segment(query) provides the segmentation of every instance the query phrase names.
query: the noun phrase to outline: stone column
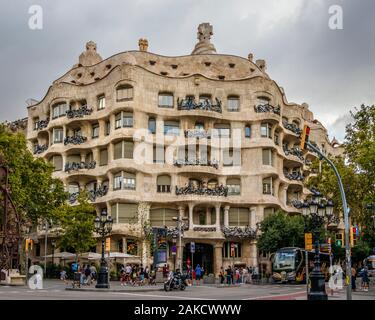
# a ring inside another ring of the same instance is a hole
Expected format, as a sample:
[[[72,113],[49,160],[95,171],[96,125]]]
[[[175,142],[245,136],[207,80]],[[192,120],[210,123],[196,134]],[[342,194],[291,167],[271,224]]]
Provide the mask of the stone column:
[[[215,205],[216,215],[216,231],[219,231],[220,229],[220,211],[221,205],[219,204],[217,205]]]
[[[254,229],[256,228],[256,222],[257,224],[256,217],[256,207],[251,207],[249,208],[250,210],[250,214],[249,221],[250,219],[249,223],[250,227]]]
[[[220,269],[223,265],[222,252],[223,246],[223,242],[216,242],[214,246],[214,273],[216,279],[219,275]]]
[[[230,206],[225,206],[224,209],[224,226],[227,227],[229,226],[229,212]]]
[[[108,164],[109,164],[113,161],[114,157],[114,153],[113,155],[114,149],[114,145],[112,141],[108,146]]]
[[[192,230],[193,228],[193,214],[194,204],[189,203],[189,230]]]
[[[112,172],[108,172],[108,178],[109,180],[108,185],[109,191],[113,191],[113,190],[114,174]]]
[[[258,257],[257,242],[256,240],[252,240],[250,243],[250,264],[253,266],[258,266]]]
[[[211,217],[211,211],[209,207],[206,207],[206,223],[207,225],[211,225],[212,224]]]
[[[81,162],[85,162],[86,158],[86,154],[85,151],[81,151],[80,155],[81,159]]]
[[[147,241],[144,236],[143,231],[144,222],[149,221],[150,211],[151,204],[147,202],[140,202],[138,206],[138,222],[140,226],[141,251],[141,257],[143,266],[146,266],[148,263],[148,259],[149,255]]]

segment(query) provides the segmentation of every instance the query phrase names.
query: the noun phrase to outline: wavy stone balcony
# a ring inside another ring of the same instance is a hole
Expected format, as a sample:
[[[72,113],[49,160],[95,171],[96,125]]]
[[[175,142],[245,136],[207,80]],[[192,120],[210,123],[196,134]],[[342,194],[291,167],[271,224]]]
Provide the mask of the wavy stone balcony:
[[[74,136],[66,136],[64,140],[64,145],[72,144],[75,145],[79,145],[87,141],[87,137],[82,136],[78,135]]]
[[[283,121],[283,124],[284,128],[288,130],[293,132],[295,134],[299,136],[302,132],[302,128],[301,130],[296,124],[293,123],[290,123]]]
[[[94,111],[93,110],[92,108],[88,108],[86,105],[79,108],[80,109],[70,110],[66,111],[66,115],[68,119],[78,118],[82,118],[87,115],[92,115],[90,114]]]
[[[90,162],[67,162],[65,165],[64,171],[70,173],[70,171],[77,171],[83,169],[95,169],[96,165],[96,161],[92,161]]]
[[[207,130],[197,129],[189,129],[184,131],[185,138],[201,138],[201,139],[205,138],[210,139],[211,137],[211,132]]]
[[[177,159],[179,160],[175,160],[173,164],[178,167],[187,166],[208,166],[213,167],[216,169],[218,169],[219,165],[219,161],[215,160],[208,160],[204,161],[199,159],[191,160],[181,160]]]
[[[275,107],[269,104],[266,104],[262,105],[258,105],[254,107],[256,113],[266,113],[270,112],[279,115],[281,114],[281,110],[280,106]]]
[[[293,172],[291,173],[284,171],[284,175],[287,179],[297,181],[302,181],[304,180],[304,176],[299,172]]]
[[[196,188],[192,186],[189,185],[184,187],[180,187],[176,186],[175,191],[176,195],[193,195],[214,196],[222,196],[227,197],[228,193],[228,187],[222,186],[224,185],[217,186],[214,188],[198,187]]]
[[[215,98],[216,104],[213,104],[211,100],[207,99],[203,100],[205,101],[195,102],[195,99],[191,98],[183,99],[178,98],[177,100],[178,110],[203,110],[212,111],[220,113],[222,113],[222,105],[221,101],[217,98]]]
[[[48,127],[49,121],[48,119],[44,120],[40,120],[35,123],[35,130],[40,130],[44,129]]]
[[[44,152],[48,149],[48,146],[45,144],[41,145],[37,144],[38,145],[35,145],[33,150],[33,154],[40,154]]]
[[[292,155],[297,157],[298,158],[302,161],[305,161],[305,159],[303,155],[303,152],[298,148],[294,147],[290,149],[284,148],[283,146],[283,150],[286,156]]]

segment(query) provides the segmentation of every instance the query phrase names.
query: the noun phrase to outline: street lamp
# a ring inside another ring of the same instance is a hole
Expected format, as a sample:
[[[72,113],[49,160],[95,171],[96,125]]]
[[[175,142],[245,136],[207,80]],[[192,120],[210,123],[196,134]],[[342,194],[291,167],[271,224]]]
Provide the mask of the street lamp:
[[[320,265],[319,248],[320,247],[319,240],[319,234],[321,226],[326,223],[337,222],[337,217],[333,213],[333,204],[332,200],[328,200],[324,199],[320,193],[314,193],[312,201],[302,203],[301,207],[303,216],[307,219],[309,216],[311,219],[312,230],[314,237],[315,241],[314,248],[315,246],[314,267],[310,275],[311,283],[311,289],[308,295],[308,300],[327,300],[328,298],[325,288],[325,278],[324,274],[322,274]]]
[[[109,283],[109,279],[107,263],[104,256],[105,248],[105,240],[106,236],[110,234],[112,229],[113,221],[112,217],[108,216],[107,212],[104,208],[100,215],[95,218],[94,223],[95,232],[99,234],[101,237],[102,249],[102,253],[100,269],[98,273],[98,278],[96,288],[108,288],[110,287]]]

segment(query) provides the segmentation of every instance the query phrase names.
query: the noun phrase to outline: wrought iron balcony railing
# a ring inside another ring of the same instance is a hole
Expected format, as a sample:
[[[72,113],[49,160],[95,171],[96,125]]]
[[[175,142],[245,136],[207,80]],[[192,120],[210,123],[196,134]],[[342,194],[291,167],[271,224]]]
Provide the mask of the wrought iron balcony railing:
[[[282,114],[281,113],[281,110],[280,106],[275,107],[269,104],[265,104],[263,105],[259,105],[255,106],[255,112],[259,113],[263,113],[272,112],[278,115]]]
[[[76,136],[66,136],[64,140],[64,145],[72,144],[76,145],[81,144],[87,141],[87,137],[82,136],[78,135],[74,135]]]
[[[212,160],[206,160],[206,161],[198,159],[192,160],[186,160],[178,159],[174,161],[174,165],[179,167],[184,166],[210,166],[216,168],[214,169],[218,169],[219,163],[218,161],[214,159]]]
[[[96,161],[93,161],[89,162],[67,162],[65,165],[65,172],[76,171],[80,170],[81,169],[94,169],[96,166]]]
[[[70,193],[68,199],[68,201],[72,204],[76,202],[80,193],[81,192],[73,192],[75,193]]]
[[[193,229],[193,231],[202,232],[214,232],[216,231],[216,227],[208,226],[194,226]]]
[[[189,186],[181,187],[177,187],[176,185],[175,193],[176,191],[176,195],[195,195],[216,196],[222,196],[227,197],[228,193],[228,187],[222,185],[214,187],[215,188],[197,187],[193,187],[195,186],[187,185]]]
[[[85,106],[83,106],[78,109],[74,110],[75,109],[66,111],[66,114],[68,118],[82,118],[87,115],[90,115],[93,111],[93,109],[92,108],[88,108],[86,104]]]
[[[297,147],[294,147],[290,149],[283,147],[283,150],[286,156],[291,155],[298,157],[301,161],[305,161],[304,160],[303,152]]]
[[[91,201],[95,201],[97,197],[98,198],[104,196],[108,193],[108,186],[104,185],[100,185],[95,189],[91,190],[90,189],[88,193],[89,195],[89,199],[90,197]]]
[[[300,129],[297,125],[293,123],[289,123],[285,121],[283,121],[283,125],[286,129],[291,131],[296,134],[299,135],[302,133],[302,129]]]
[[[286,171],[284,171],[284,175],[287,179],[291,180],[302,181],[304,180],[304,176],[299,172],[294,172],[290,173]]]
[[[312,165],[312,161],[307,159],[306,158],[305,163],[308,167],[309,166]]]
[[[48,145],[45,144],[41,145],[38,144],[34,146],[34,148],[33,153],[36,154],[40,154],[44,152],[48,149]]]
[[[178,98],[177,100],[178,110],[205,110],[217,112],[222,113],[222,105],[221,101],[217,98],[215,98],[216,104],[213,104],[211,100],[210,99],[206,99],[202,101],[198,102],[195,101],[195,99],[191,98],[182,99]]]
[[[186,138],[207,138],[207,139],[211,138],[211,132],[207,130],[199,129],[189,129],[184,131],[184,134]]]
[[[224,233],[225,238],[232,239],[242,240],[249,239],[256,239],[257,232],[258,226],[255,229],[248,226],[247,226],[243,228],[237,226],[233,227],[227,227],[223,226],[222,229],[223,235]]]
[[[36,130],[40,130],[46,128],[47,128],[48,124],[49,124],[49,120],[48,119],[46,120],[40,120],[35,123],[35,128]]]

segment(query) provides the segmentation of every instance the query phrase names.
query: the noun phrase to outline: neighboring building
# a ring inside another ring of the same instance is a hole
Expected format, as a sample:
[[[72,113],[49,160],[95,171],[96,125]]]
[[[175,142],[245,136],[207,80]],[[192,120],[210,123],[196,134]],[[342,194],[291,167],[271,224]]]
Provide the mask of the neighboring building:
[[[247,59],[238,56],[218,54],[210,40],[213,28],[208,24],[201,24],[198,29],[198,42],[192,54],[178,57],[167,57],[148,52],[148,42],[144,38],[139,41],[140,50],[120,53],[103,60],[96,51],[96,43],[88,42],[85,51],[79,56],[79,63],[52,84],[44,98],[38,103],[29,107],[27,138],[36,156],[45,158],[55,165],[55,176],[63,180],[74,204],[78,191],[87,188],[98,211],[107,209],[115,221],[111,238],[111,250],[141,255],[144,263],[151,263],[150,251],[142,234],[144,224],[148,220],[152,226],[176,227],[173,217],[179,216],[187,221],[182,243],[184,250],[184,262],[190,256],[189,247],[191,240],[197,244],[193,264],[200,263],[209,272],[217,272],[222,265],[235,264],[257,265],[258,253],[254,236],[257,224],[266,216],[280,209],[292,214],[300,212],[293,206],[293,201],[306,197],[310,193],[303,185],[303,178],[310,174],[309,163],[316,156],[299,151],[299,132],[305,123],[311,126],[311,140],[331,154],[337,154],[339,149],[331,147],[325,128],[314,117],[307,104],[288,103],[283,90],[267,75],[265,60],[254,61],[251,53]],[[222,152],[210,144],[218,137],[232,139]],[[196,151],[195,144],[199,141],[207,141],[209,146]],[[177,137],[181,143],[190,142],[186,147],[172,149]],[[238,155],[235,147],[240,142],[241,157],[238,164],[234,154]],[[146,163],[140,163],[139,159],[146,154],[152,159]],[[238,235],[235,228],[248,226],[247,230]],[[172,253],[169,249],[169,263],[173,264]],[[166,146],[160,143],[166,137]]]

